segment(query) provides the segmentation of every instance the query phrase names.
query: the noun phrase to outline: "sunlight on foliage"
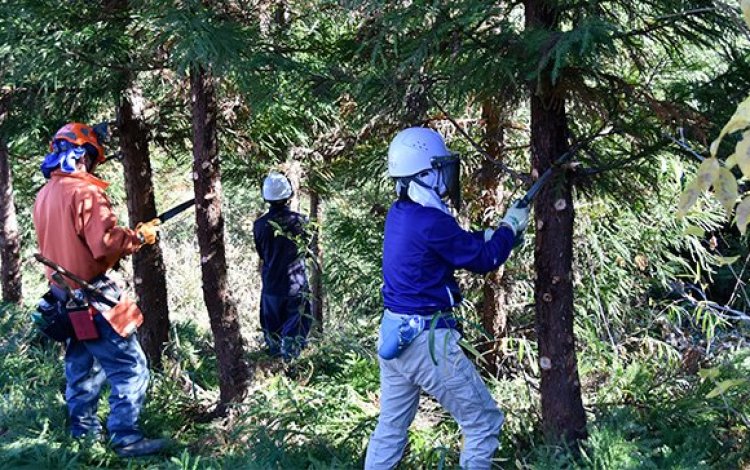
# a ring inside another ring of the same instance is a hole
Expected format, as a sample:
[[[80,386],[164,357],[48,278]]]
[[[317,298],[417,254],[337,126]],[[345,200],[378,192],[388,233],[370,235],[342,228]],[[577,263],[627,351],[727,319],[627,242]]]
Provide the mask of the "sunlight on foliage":
[[[731,216],[738,197],[738,185],[734,176],[730,170],[724,167],[720,168],[716,179],[713,184],[715,193],[717,198],[721,203],[729,216]]]
[[[717,154],[719,146],[724,136],[735,131],[742,130],[750,126],[750,97],[747,97],[737,108],[735,112],[728,122],[724,126],[716,140],[713,141],[710,147],[711,156],[715,158]]]
[[[681,194],[680,197],[677,208],[677,217],[680,218],[684,217],[688,212],[696,203],[703,192],[699,180],[695,179],[689,184]]]
[[[733,162],[736,162],[745,177],[750,177],[750,131],[743,132],[742,139],[736,144],[735,153],[730,157],[734,158]],[[729,164],[729,159],[727,159],[727,167],[731,167]]]
[[[746,232],[748,223],[750,223],[750,196],[746,196],[737,207],[736,214],[736,222],[738,227],[740,231],[743,236]]]
[[[703,191],[708,190],[715,182],[719,175],[721,167],[719,161],[715,158],[711,158],[703,161],[700,166],[696,175],[696,185]]]

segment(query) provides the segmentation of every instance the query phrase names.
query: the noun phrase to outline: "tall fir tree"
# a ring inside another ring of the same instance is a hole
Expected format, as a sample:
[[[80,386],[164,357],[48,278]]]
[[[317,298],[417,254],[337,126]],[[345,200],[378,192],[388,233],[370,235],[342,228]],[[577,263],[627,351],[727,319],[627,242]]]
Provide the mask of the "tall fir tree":
[[[538,344],[541,385],[542,430],[551,442],[573,443],[587,434],[576,360],[574,286],[572,276],[575,199],[592,192],[616,192],[625,203],[636,202],[646,184],[659,180],[661,173],[652,156],[664,149],[661,133],[676,123],[699,130],[705,122],[686,102],[671,93],[668,84],[674,70],[689,67],[687,59],[692,51],[707,51],[714,56],[737,49],[737,13],[726,5],[705,0],[638,2],[567,2],[547,0],[485,4],[471,0],[455,2],[418,1],[401,4],[374,0],[357,2],[357,9],[340,13],[356,26],[340,43],[344,55],[354,52],[356,60],[336,64],[330,74],[348,76],[360,115],[371,116],[387,112],[405,125],[414,122],[415,111],[427,123],[430,110],[441,102],[450,112],[479,114],[474,105],[502,95],[499,105],[510,115],[529,116],[531,175],[537,178],[573,145],[586,140],[585,148],[575,154],[577,164],[554,169],[553,177],[535,201],[534,225],[536,339]],[[505,161],[518,161],[518,154],[509,153]],[[599,132],[600,138],[588,141]]]
[[[6,118],[11,97],[11,91],[0,90],[0,195],[3,195],[0,199],[0,282],[2,286],[2,301],[20,305],[22,301],[21,256],[21,240],[16,212],[12,173],[12,167],[7,145],[2,130],[2,125]]]
[[[190,73],[193,125],[193,152],[194,156],[193,171],[196,202],[196,217],[198,240],[200,249],[204,299],[207,307],[214,339],[219,366],[220,398],[222,405],[238,399],[246,392],[249,377],[247,365],[244,356],[244,341],[241,335],[238,311],[228,288],[226,258],[224,240],[224,222],[217,128],[217,114],[215,89],[211,72],[201,66],[194,66]]]
[[[150,134],[144,115],[146,100],[138,83],[139,69],[151,67],[157,58],[142,51],[148,30],[144,28],[134,28],[133,12],[129,0],[104,0],[103,9],[111,14],[109,31],[114,37],[113,43],[121,45],[117,50],[112,61],[116,66],[112,78],[119,87],[115,104],[116,121],[123,166],[129,220],[131,226],[153,219],[157,214],[149,143]],[[163,351],[169,339],[170,328],[166,270],[161,246],[158,241],[155,245],[144,246],[132,256],[134,288],[140,307],[144,314],[144,322],[139,332],[139,339],[151,365],[156,368],[161,368]]]

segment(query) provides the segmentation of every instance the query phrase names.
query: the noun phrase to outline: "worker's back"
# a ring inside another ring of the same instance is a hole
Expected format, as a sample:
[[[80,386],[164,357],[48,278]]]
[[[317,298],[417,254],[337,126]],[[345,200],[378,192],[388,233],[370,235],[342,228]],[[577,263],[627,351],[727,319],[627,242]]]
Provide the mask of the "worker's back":
[[[110,203],[103,191],[107,184],[85,172],[67,173],[58,172],[53,173],[47,184],[38,193],[34,207],[33,216],[39,249],[42,255],[64,267],[80,277],[89,280],[106,272],[121,256],[133,252],[140,244],[135,233],[131,230],[116,226],[116,218],[111,209]],[[52,272],[48,268],[47,277]]]
[[[291,210],[285,205],[272,205],[267,213],[254,222],[254,238],[257,251],[263,263],[262,272],[263,292],[268,294],[281,295],[296,295],[307,290],[308,283],[304,261],[304,246],[306,246],[305,217]]]

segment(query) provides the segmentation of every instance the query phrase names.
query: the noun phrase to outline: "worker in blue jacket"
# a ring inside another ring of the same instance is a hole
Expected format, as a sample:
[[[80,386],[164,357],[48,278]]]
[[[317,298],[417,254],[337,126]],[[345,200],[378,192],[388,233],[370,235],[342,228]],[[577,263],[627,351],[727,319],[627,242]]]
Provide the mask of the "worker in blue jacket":
[[[453,416],[461,427],[464,438],[459,464],[464,468],[488,469],[499,443],[499,435],[504,418],[471,361],[464,354],[458,344],[461,335],[452,312],[462,299],[454,274],[457,268],[485,274],[497,268],[508,258],[517,238],[521,236],[528,223],[530,209],[511,206],[496,230],[469,232],[460,227],[443,200],[448,197],[456,208],[460,206],[459,158],[447,148],[441,135],[432,129],[415,127],[402,130],[391,142],[388,153],[388,173],[395,179],[397,199],[386,216],[383,261],[383,295],[385,311],[381,323],[378,349],[381,381],[380,416],[368,446],[365,469],[393,469],[400,460],[407,442],[407,431],[416,414],[421,391],[429,393]]]
[[[255,246],[262,263],[262,287],[260,309],[260,321],[266,343],[271,355],[281,355],[285,359],[290,359],[299,355],[300,350],[305,346],[311,323],[311,311],[309,287],[304,260],[305,251],[307,246],[306,217],[290,209],[288,203],[293,194],[291,183],[286,176],[272,171],[264,180],[262,190],[263,197],[269,204],[269,211],[255,221],[253,230]]]

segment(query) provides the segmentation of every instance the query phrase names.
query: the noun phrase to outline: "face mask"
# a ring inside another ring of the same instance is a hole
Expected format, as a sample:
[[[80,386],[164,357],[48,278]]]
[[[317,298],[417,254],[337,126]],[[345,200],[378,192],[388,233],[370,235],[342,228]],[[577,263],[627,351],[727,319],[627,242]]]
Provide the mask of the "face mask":
[[[461,206],[460,173],[460,161],[458,155],[454,154],[449,156],[437,157],[432,158],[432,167],[438,172],[439,185],[440,191],[444,193],[439,195],[443,197],[447,196],[451,201],[455,209],[459,210]]]
[[[439,210],[449,215],[452,215],[439,194],[438,180],[439,178],[435,170],[429,170],[421,175],[397,180],[396,191],[399,197],[406,197],[412,201],[424,207],[431,207]]]

